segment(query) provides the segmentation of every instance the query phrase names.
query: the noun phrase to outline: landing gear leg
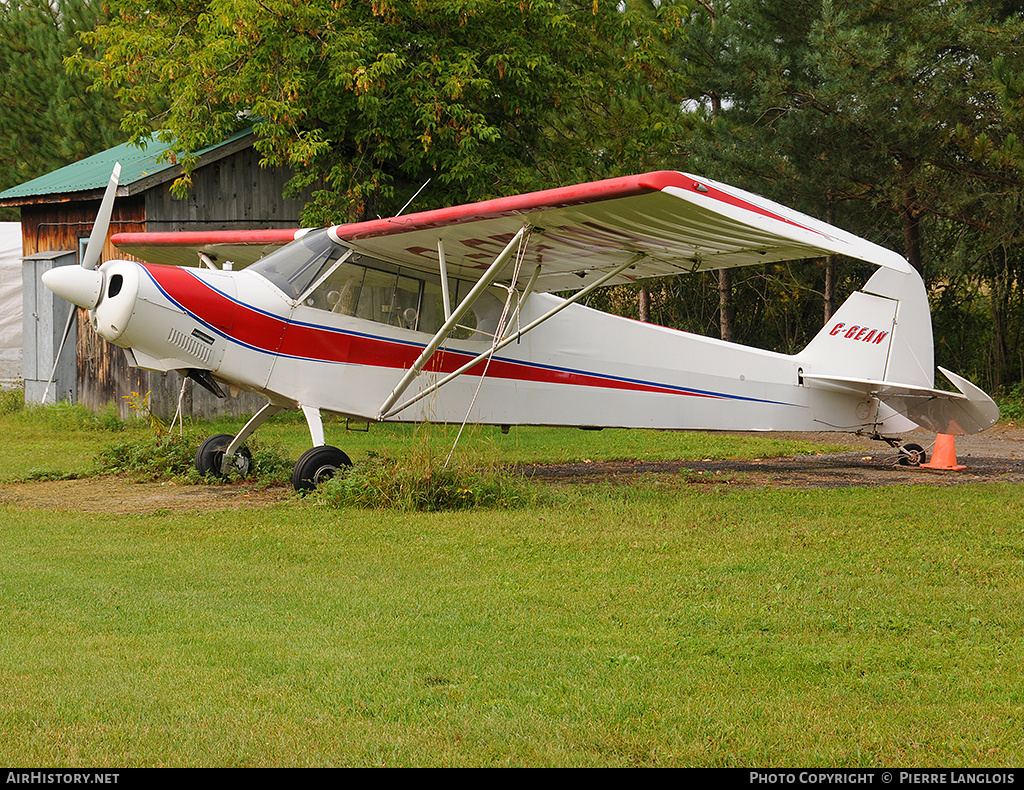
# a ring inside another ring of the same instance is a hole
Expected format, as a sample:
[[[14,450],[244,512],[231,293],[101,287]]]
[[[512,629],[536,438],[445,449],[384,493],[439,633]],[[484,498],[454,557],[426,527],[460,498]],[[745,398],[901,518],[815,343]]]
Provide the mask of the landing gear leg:
[[[904,443],[902,439],[897,437],[892,437],[876,436],[876,438],[886,442],[891,447],[897,450],[897,463],[902,466],[919,466],[927,461],[927,454],[925,450],[921,445],[914,443]]]
[[[351,465],[351,460],[344,452],[337,448],[326,444],[321,414],[317,407],[301,406],[309,427],[313,446],[300,457],[293,470],[292,483],[296,491],[309,491],[331,478],[341,470]]]
[[[248,473],[251,463],[251,455],[244,443],[257,429],[271,417],[283,410],[284,407],[269,403],[250,419],[239,433],[233,437],[229,434],[221,434],[209,437],[200,447],[195,456],[195,467],[201,475],[212,474],[219,477],[225,477],[232,469],[244,476]]]

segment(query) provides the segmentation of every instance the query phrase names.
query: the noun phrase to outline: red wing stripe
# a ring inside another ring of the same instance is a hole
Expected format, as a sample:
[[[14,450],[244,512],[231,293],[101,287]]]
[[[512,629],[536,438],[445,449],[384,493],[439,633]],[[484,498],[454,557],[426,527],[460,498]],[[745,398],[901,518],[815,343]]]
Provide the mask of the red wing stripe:
[[[294,240],[300,230],[293,228],[287,229],[212,231],[150,232],[127,232],[114,234],[110,240],[116,247],[136,245],[180,247],[198,247],[221,244],[240,245],[284,245]]]
[[[370,238],[405,232],[436,228],[472,221],[519,215],[528,213],[625,197],[661,190],[668,186],[685,187],[693,181],[681,173],[673,171],[656,171],[641,175],[616,178],[501,198],[481,202],[410,214],[405,216],[336,226],[333,230],[339,239],[353,240]]]

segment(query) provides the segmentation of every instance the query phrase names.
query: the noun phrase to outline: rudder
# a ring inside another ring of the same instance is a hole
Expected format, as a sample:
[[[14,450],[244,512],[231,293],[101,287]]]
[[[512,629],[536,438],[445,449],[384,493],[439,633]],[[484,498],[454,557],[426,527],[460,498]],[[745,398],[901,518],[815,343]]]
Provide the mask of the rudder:
[[[890,381],[921,387],[933,387],[934,369],[931,321],[926,291],[920,275],[914,270],[906,273],[884,268],[878,270],[861,290],[850,296],[797,358],[808,373],[881,381]]]

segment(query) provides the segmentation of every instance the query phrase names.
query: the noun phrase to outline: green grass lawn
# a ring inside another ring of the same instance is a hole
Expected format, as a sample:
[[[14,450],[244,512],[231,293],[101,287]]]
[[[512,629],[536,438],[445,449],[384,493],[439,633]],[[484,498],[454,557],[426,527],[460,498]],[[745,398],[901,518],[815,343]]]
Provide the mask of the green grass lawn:
[[[8,764],[41,766],[387,765],[394,766],[845,766],[1018,766],[1024,762],[1024,549],[1022,487],[1000,484],[825,491],[701,485],[658,479],[627,486],[580,486],[539,507],[428,514],[320,507],[313,497],[245,510],[117,515],[0,507],[0,737]],[[18,447],[0,461],[0,479],[13,481],[33,454],[57,469],[73,467],[85,452],[82,437],[107,431],[80,427],[58,439],[21,430],[33,420],[7,415],[0,426]],[[551,435],[550,457],[569,459],[584,451],[577,432]],[[639,447],[656,454],[670,435],[645,436]],[[522,459],[537,460],[538,446],[523,447]]]
[[[345,420],[328,417],[325,421],[327,442],[340,447],[356,462],[373,453],[385,453],[399,458],[406,454],[430,455],[443,461],[458,440],[457,451],[460,456],[501,464],[546,463],[632,459],[652,461],[771,457],[803,453],[834,452],[843,448],[841,434],[834,445],[753,435],[616,429],[598,431],[537,427],[515,427],[505,436],[497,426],[468,426],[460,438],[458,425],[375,424],[368,430],[347,430]],[[0,415],[0,427],[6,439],[4,456],[0,461],[0,482],[38,477],[88,476],[97,472],[96,458],[105,447],[118,442],[148,439],[154,433],[145,421],[119,422],[110,410],[97,416],[77,407],[63,406],[27,409]],[[311,446],[309,433],[301,414],[289,411],[273,418],[257,432],[253,442],[270,447],[294,461]],[[236,433],[246,421],[241,418],[225,418],[188,427],[199,438],[219,433]],[[280,480],[288,480],[289,471]]]

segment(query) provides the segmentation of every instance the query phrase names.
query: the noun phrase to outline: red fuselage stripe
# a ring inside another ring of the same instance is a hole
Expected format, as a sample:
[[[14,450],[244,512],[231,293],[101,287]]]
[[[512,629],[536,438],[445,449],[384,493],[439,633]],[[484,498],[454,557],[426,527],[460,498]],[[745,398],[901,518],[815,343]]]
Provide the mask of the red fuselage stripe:
[[[288,321],[253,309],[228,297],[211,287],[187,269],[147,263],[144,267],[167,297],[201,321],[230,339],[262,352],[322,362],[383,367],[408,370],[418,357],[424,347],[356,333]],[[714,398],[725,396],[651,384],[493,358],[486,370],[489,376],[510,380],[597,387]],[[427,372],[451,373],[473,358],[468,353],[441,350],[424,367]],[[469,374],[482,375],[486,364],[482,361],[469,370]]]

